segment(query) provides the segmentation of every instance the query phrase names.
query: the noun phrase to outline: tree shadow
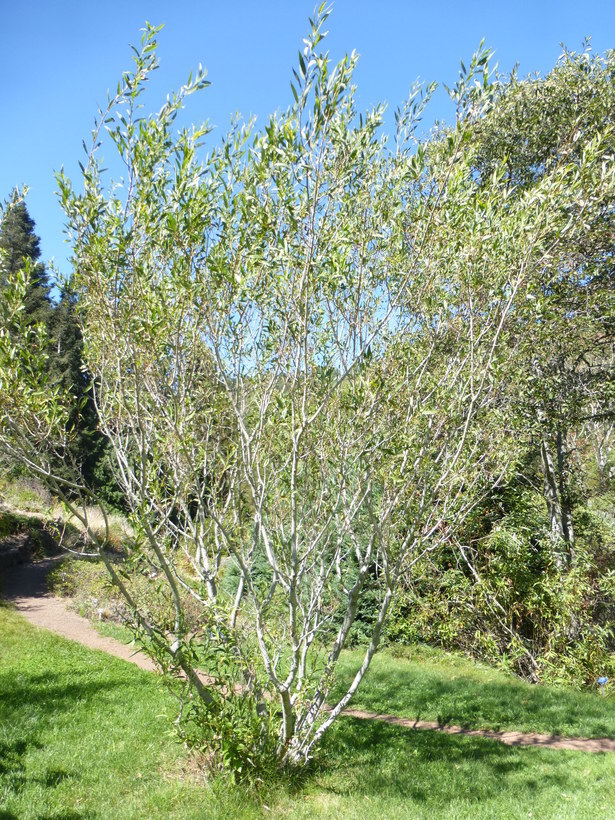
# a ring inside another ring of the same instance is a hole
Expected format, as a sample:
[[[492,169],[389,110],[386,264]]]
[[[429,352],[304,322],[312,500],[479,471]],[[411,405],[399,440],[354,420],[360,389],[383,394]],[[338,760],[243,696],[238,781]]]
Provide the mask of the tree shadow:
[[[115,696],[120,688],[135,689],[135,681],[127,679],[120,674],[116,676],[105,670],[104,679],[96,680],[86,674],[72,673],[72,683],[66,683],[66,675],[49,672],[37,674],[19,674],[19,685],[15,687],[13,674],[0,674],[0,710],[8,723],[11,719],[11,713],[18,714],[30,705],[35,705],[37,713],[41,720],[55,715],[59,712],[72,710],[76,701],[80,701],[108,693]]]
[[[25,759],[30,748],[40,749],[42,745],[33,740],[18,739],[12,743],[0,743],[0,779],[10,791],[17,793],[22,792],[27,782],[26,768]]]
[[[21,735],[16,739],[0,744],[0,785],[5,796],[27,793],[29,789],[56,789],[69,780],[81,780],[81,775],[78,769],[49,766],[35,773],[27,763],[32,753],[45,748],[45,743],[40,739],[50,725],[56,726],[58,715],[74,713],[75,703],[93,697],[116,696],[119,688],[133,689],[135,684],[122,678],[121,673],[114,677],[106,669],[103,680],[93,680],[85,674],[73,673],[72,682],[67,684],[65,676],[54,672],[19,674],[17,683],[13,674],[0,674],[0,712],[4,723],[12,728],[12,733]],[[95,815],[88,812],[62,811],[39,816],[59,820],[84,820]],[[16,816],[6,808],[0,812],[0,820],[11,820]]]
[[[42,744],[32,738],[26,739],[21,738],[11,743],[0,743],[0,782],[5,793],[19,794],[32,784],[37,784],[46,789],[55,788],[68,779],[78,779],[78,773],[49,767],[42,776],[28,774],[26,761],[29,753],[33,750],[38,750],[43,748]],[[10,812],[3,809],[0,813],[0,819],[16,817]],[[71,814],[71,817],[82,817],[82,814]]]
[[[465,736],[453,736],[433,731],[407,729],[373,720],[364,720],[342,717],[325,738],[321,755],[312,769],[311,776],[320,782],[318,786],[341,796],[360,795],[369,798],[386,795],[392,798],[412,799],[427,806],[431,803],[441,805],[458,801],[460,795],[466,795],[473,804],[496,799],[501,793],[503,780],[513,777],[529,799],[543,790],[570,785],[562,753],[551,759],[553,766],[537,766],[537,755],[546,754],[538,750],[513,748],[492,740]]]
[[[0,595],[7,602],[12,602],[15,598],[24,597],[44,597],[48,592],[47,577],[53,568],[58,566],[58,562],[62,561],[65,556],[60,554],[53,557],[49,557],[33,562],[32,561],[5,568],[0,575]]]

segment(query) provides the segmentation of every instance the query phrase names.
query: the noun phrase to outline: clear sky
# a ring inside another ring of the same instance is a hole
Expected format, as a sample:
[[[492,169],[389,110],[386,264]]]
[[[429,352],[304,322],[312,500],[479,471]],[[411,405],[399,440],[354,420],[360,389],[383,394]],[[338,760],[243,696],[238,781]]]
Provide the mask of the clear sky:
[[[29,185],[27,205],[36,223],[44,260],[54,259],[60,271],[67,274],[69,250],[63,239],[63,215],[56,199],[54,172],[62,167],[75,181],[79,175],[78,162],[83,156],[81,141],[89,136],[98,104],[104,105],[108,88],[115,88],[122,71],[131,66],[129,44],[138,44],[144,21],[166,25],[159,37],[161,67],[150,95],[152,111],[160,107],[167,92],[182,84],[200,61],[207,68],[212,86],[189,101],[189,121],[209,120],[224,132],[232,113],[254,114],[262,121],[270,112],[289,105],[291,70],[314,7],[314,0],[194,0],[190,3],[136,0],[55,0],[0,0],[0,76],[3,116],[0,131],[0,198],[7,197],[14,186]],[[588,35],[596,52],[615,47],[615,2],[611,0],[490,0],[419,0],[336,0],[326,27],[330,33],[325,44],[334,60],[355,49],[361,54],[356,78],[359,108],[367,108],[381,100],[390,103],[390,117],[416,78],[452,85],[457,78],[460,59],[468,60],[482,39],[494,50],[500,70],[507,72],[518,62],[521,75],[549,71],[561,52],[561,44],[578,51]],[[450,116],[443,94],[435,99],[429,120]]]

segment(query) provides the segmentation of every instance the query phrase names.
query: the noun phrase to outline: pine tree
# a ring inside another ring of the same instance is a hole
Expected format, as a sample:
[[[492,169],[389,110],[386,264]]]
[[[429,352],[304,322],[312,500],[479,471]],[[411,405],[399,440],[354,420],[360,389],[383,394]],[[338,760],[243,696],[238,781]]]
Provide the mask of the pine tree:
[[[54,383],[73,394],[75,404],[69,422],[75,435],[72,443],[70,455],[71,461],[78,464],[82,476],[87,484],[92,486],[97,484],[98,463],[104,455],[106,441],[97,428],[97,415],[91,389],[91,378],[83,366],[83,341],[76,315],[76,303],[74,295],[68,285],[63,288],[60,300],[55,307],[51,332],[50,369]]]
[[[40,254],[39,239],[35,232],[35,224],[28,211],[26,206],[15,189],[11,195],[5,208],[3,218],[0,224],[0,249],[3,257],[0,272],[0,299],[8,279],[23,269],[27,262],[31,262],[31,276],[24,302],[25,308],[29,323],[42,323],[49,337],[53,318],[54,308],[50,297],[51,287],[45,267],[39,260]],[[1,466],[16,470],[16,465],[6,458]]]
[[[105,439],[97,430],[97,415],[91,392],[91,381],[82,364],[83,342],[75,310],[75,299],[68,285],[61,289],[59,301],[54,302],[51,297],[52,286],[44,264],[40,260],[41,255],[39,238],[35,231],[35,224],[18,192],[13,191],[0,228],[0,247],[4,252],[3,273],[11,277],[24,267],[28,259],[31,264],[31,276],[24,302],[27,317],[31,324],[40,323],[46,330],[48,341],[48,356],[47,365],[51,380],[74,396],[74,407],[69,420],[72,433],[71,442],[61,461],[55,467],[57,474],[68,476],[75,465],[89,485],[96,484],[95,472],[105,450]],[[7,281],[0,279],[0,292]]]
[[[45,266],[39,261],[40,255],[39,239],[35,232],[35,224],[29,213],[23,200],[18,200],[18,194],[14,190],[7,212],[0,229],[0,247],[5,253],[5,267],[7,274],[11,275],[22,269],[29,258],[33,264],[32,275],[25,301],[26,311],[32,323],[42,322],[49,332],[53,321],[54,308],[50,297],[51,287]]]

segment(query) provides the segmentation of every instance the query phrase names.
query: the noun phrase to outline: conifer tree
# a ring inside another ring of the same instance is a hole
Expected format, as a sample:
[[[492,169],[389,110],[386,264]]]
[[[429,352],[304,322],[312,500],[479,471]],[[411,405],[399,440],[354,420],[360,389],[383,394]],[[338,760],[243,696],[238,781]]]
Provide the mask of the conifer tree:
[[[28,258],[34,263],[26,297],[24,301],[25,309],[31,323],[42,322],[50,331],[54,309],[50,296],[51,286],[45,266],[39,261],[40,255],[39,239],[35,232],[35,224],[29,213],[25,204],[19,197],[17,191],[13,191],[8,209],[0,230],[0,247],[5,253],[5,267],[6,275],[13,275],[24,266]]]
[[[72,433],[69,451],[64,454],[67,464],[59,462],[54,466],[59,474],[66,475],[77,465],[83,479],[89,485],[96,483],[95,472],[104,450],[104,438],[97,430],[97,416],[90,389],[91,380],[82,363],[82,337],[75,311],[75,298],[68,284],[60,288],[60,301],[54,302],[51,297],[52,286],[45,266],[40,260],[40,242],[35,230],[35,223],[28,211],[25,203],[17,191],[12,192],[0,230],[0,247],[4,253],[3,280],[0,280],[0,288],[4,286],[6,279],[22,269],[28,259],[31,264],[30,277],[24,303],[28,325],[43,324],[47,335],[47,368],[51,383],[74,397],[74,405],[68,421]],[[112,483],[108,476],[104,481]]]
[[[67,284],[62,290],[60,299],[54,309],[51,331],[51,345],[49,353],[49,367],[53,383],[74,397],[74,406],[67,423],[74,433],[69,461],[78,464],[80,473],[87,484],[91,485],[94,481],[94,472],[104,446],[104,438],[97,430],[97,415],[91,392],[91,378],[82,364],[83,342],[75,311],[76,303],[75,297]]]

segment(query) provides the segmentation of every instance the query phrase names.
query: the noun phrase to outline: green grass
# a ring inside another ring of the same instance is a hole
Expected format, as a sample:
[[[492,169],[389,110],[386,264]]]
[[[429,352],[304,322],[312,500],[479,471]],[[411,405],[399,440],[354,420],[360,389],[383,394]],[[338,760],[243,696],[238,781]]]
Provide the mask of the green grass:
[[[321,754],[299,786],[276,786],[263,791],[258,800],[219,779],[204,783],[182,747],[169,735],[169,716],[174,714],[174,702],[155,676],[123,662],[36,629],[11,610],[0,607],[0,818],[248,818],[257,817],[423,818],[615,817],[615,755],[513,748],[485,739],[410,730],[375,722],[341,718],[327,737]],[[587,725],[613,727],[613,701],[572,691],[525,687],[501,674],[458,658],[432,653],[408,661],[385,654],[377,658],[357,706],[411,715],[420,702],[425,719],[448,707],[455,722],[465,724],[520,719],[516,727],[538,727],[542,705],[562,721],[565,714],[555,709],[555,702],[565,702],[571,710],[566,723],[576,735]],[[358,656],[350,652],[343,661],[347,676]]]
[[[329,817],[390,819],[395,818],[582,818],[615,816],[615,757],[611,756],[506,747],[498,742],[429,732],[405,730],[382,723],[341,718],[325,744],[326,764],[295,801],[280,800],[277,809],[280,815],[285,808],[293,818]]]
[[[110,620],[95,620],[91,623],[100,635],[112,638],[124,644],[133,644],[134,636],[128,627]]]
[[[212,787],[205,786],[194,765],[169,732],[176,705],[156,677],[122,661],[32,627],[10,609],[0,607],[0,818],[64,817],[69,818],[173,818],[255,816],[249,805],[226,792],[220,799]]]
[[[415,719],[429,720],[471,728],[501,729],[579,736],[615,738],[615,700],[612,696],[601,697],[597,686],[595,692],[579,691],[570,687],[532,686],[507,673],[471,661],[465,657],[433,650],[426,647],[411,651],[408,658],[398,658],[386,651],[376,655],[365,681],[352,702],[352,707],[393,714]],[[343,683],[347,685],[360,663],[361,652],[346,652],[340,663],[340,684],[334,692],[340,695]]]

